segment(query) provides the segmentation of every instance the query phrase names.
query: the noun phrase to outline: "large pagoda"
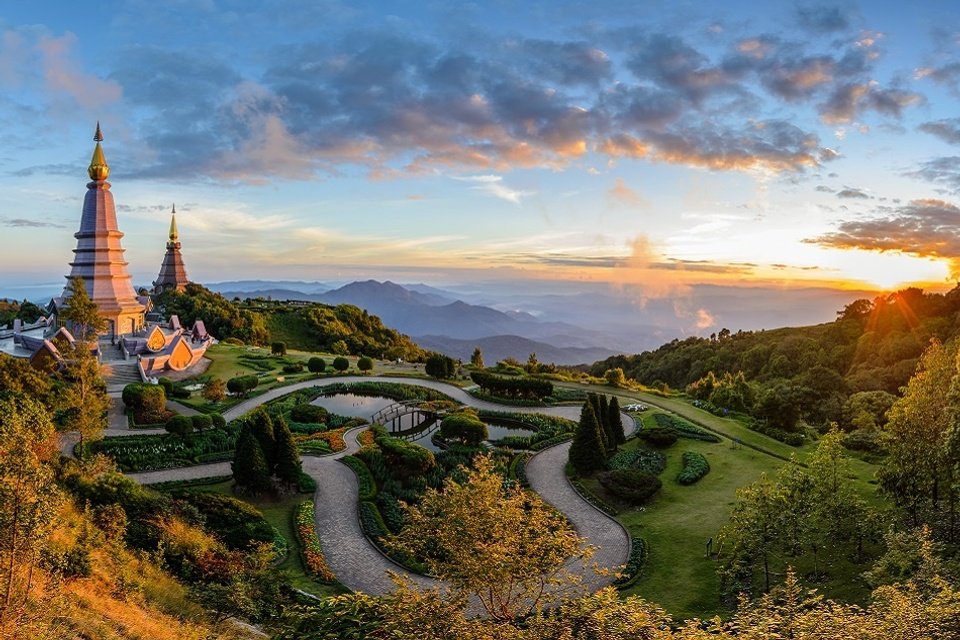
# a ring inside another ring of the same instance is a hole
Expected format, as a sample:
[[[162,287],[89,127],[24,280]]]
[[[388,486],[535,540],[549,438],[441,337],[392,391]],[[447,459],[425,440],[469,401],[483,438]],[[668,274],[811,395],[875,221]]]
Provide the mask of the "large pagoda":
[[[77,241],[74,258],[68,280],[79,277],[83,279],[87,292],[102,316],[108,320],[107,334],[112,338],[125,334],[142,330],[144,326],[145,305],[137,296],[126,268],[128,263],[124,259],[124,251],[120,241],[124,234],[118,230],[115,207],[110,183],[106,181],[110,171],[101,144],[103,137],[98,122],[94,138],[96,144],[88,170],[91,181],[87,185],[79,231],[74,234]],[[68,286],[62,296],[65,301],[70,295]]]
[[[154,283],[154,292],[158,294],[171,289],[182,291],[188,282],[185,266],[183,260],[176,222],[175,204],[172,209],[168,241],[166,245],[166,251],[157,280]]]

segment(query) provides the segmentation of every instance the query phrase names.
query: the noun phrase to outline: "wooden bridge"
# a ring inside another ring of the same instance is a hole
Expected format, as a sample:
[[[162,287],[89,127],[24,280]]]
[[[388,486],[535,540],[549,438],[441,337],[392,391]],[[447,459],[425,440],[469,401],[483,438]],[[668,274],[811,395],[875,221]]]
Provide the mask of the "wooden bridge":
[[[435,429],[449,410],[432,408],[422,400],[408,400],[397,402],[386,407],[375,413],[370,420],[372,424],[380,424],[387,428],[388,432],[401,438],[411,440],[420,438],[423,431]]]

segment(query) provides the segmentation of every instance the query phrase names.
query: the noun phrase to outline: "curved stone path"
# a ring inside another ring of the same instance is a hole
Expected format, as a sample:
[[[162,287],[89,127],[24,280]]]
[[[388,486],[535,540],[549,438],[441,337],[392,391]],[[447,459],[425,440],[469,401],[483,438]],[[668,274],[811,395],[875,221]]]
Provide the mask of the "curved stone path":
[[[359,488],[356,476],[351,469],[337,460],[360,449],[355,437],[367,427],[357,427],[345,433],[346,449],[330,456],[303,456],[303,468],[318,484],[314,498],[317,530],[328,563],[342,584],[353,590],[378,595],[394,591],[388,572],[405,574],[420,587],[434,587],[439,583],[434,579],[408,573],[387,558],[367,540],[360,527],[357,510]],[[631,539],[621,524],[586,502],[570,485],[564,471],[570,443],[562,443],[537,453],[527,462],[526,471],[532,489],[546,501],[564,513],[577,530],[595,550],[589,564],[615,571],[627,562]],[[235,419],[264,403],[297,390],[334,384],[370,381],[403,383],[435,389],[466,405],[481,409],[546,414],[579,420],[580,406],[544,407],[514,407],[477,399],[455,386],[431,380],[405,378],[348,376],[335,378],[318,378],[274,389],[238,404],[223,414],[228,421]],[[230,462],[133,474],[129,476],[145,484],[230,474]],[[568,568],[583,573],[583,589],[592,591],[609,584],[611,578],[570,564]],[[632,430],[635,426],[631,418],[623,413],[625,429]]]

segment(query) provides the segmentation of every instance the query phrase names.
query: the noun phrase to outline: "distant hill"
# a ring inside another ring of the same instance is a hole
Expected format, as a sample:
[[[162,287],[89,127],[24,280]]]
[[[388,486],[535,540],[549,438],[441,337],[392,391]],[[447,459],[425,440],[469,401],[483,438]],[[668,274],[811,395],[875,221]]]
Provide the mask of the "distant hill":
[[[503,335],[464,340],[440,336],[427,335],[412,338],[424,348],[436,351],[468,362],[475,347],[480,347],[486,363],[491,364],[509,357],[525,362],[530,353],[536,353],[539,361],[563,365],[585,364],[612,355],[616,350],[600,347],[557,347],[551,344],[532,340],[514,335]]]

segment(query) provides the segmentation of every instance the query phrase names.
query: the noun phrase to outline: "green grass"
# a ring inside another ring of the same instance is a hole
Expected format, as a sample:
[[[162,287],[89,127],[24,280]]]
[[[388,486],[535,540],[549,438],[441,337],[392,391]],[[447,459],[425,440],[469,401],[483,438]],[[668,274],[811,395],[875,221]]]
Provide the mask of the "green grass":
[[[280,570],[286,572],[292,585],[306,592],[319,597],[323,597],[348,592],[342,585],[324,585],[307,575],[300,556],[300,550],[293,527],[293,512],[295,507],[307,497],[301,494],[296,494],[279,499],[263,498],[239,498],[258,508],[270,524],[277,528],[288,541],[289,549],[287,556],[278,566]],[[232,489],[233,480],[198,488],[200,491],[218,493],[235,497]]]
[[[606,492],[596,480],[584,480],[587,488],[621,510],[618,518],[632,534],[642,536],[649,545],[649,557],[642,577],[624,593],[639,595],[662,606],[678,620],[694,617],[707,617],[729,613],[721,603],[717,561],[706,557],[706,541],[713,536],[715,553],[718,532],[727,521],[736,499],[736,490],[758,479],[763,472],[772,477],[785,463],[780,456],[805,461],[815,447],[815,443],[792,447],[750,430],[737,419],[719,417],[696,408],[682,398],[665,398],[644,393],[618,389],[621,406],[639,401],[651,407],[640,416],[645,425],[653,425],[655,413],[673,413],[725,437],[719,444],[682,438],[667,450],[667,467],[660,476],[664,486],[659,494],[641,510],[624,504]],[[810,585],[829,597],[850,602],[862,602],[869,592],[858,576],[868,566],[854,564],[849,558],[824,552],[819,560],[820,571],[827,569],[829,581]],[[710,472],[696,484],[684,487],[675,481],[682,466],[682,453],[687,450],[702,453],[710,463]],[[874,465],[851,457],[850,464],[855,487],[862,496],[874,505],[881,504],[872,480],[878,467]],[[800,557],[774,558],[775,580],[780,581],[787,565],[794,566],[801,578],[813,572],[813,559],[811,553]],[[731,437],[756,447],[740,446],[734,449]],[[632,439],[622,449],[641,446],[641,442]],[[593,387],[597,392],[610,394],[610,387]]]

